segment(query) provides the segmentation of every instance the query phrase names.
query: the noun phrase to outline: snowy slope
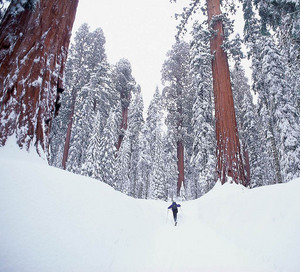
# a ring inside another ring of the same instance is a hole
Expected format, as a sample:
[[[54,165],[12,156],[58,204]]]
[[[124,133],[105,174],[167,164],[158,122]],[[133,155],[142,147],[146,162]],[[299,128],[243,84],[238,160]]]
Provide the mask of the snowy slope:
[[[174,228],[171,212],[167,213],[167,207],[170,203],[148,200],[136,200],[115,191],[107,185],[92,179],[72,174],[49,166],[36,155],[17,150],[12,144],[0,149],[0,272],[54,272],[94,272],[111,271],[115,272],[154,271],[159,272],[172,271],[236,272],[300,271],[300,197],[300,178],[287,184],[277,185],[251,190],[235,185],[216,186],[210,193],[200,199],[182,203],[182,210],[179,210],[178,226]]]

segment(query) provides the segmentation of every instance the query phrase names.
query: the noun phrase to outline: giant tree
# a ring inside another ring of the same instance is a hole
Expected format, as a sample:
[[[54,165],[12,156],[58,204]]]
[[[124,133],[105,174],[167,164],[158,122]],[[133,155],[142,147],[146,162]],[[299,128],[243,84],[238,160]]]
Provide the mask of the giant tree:
[[[222,184],[228,181],[228,177],[232,178],[237,183],[245,184],[245,176],[241,153],[233,100],[228,61],[225,49],[225,33],[223,24],[225,17],[221,12],[221,0],[206,0],[207,10],[204,9],[199,0],[191,0],[189,8],[186,8],[182,15],[182,21],[180,26],[178,27],[180,33],[185,27],[185,25],[192,14],[200,7],[207,15],[208,23],[212,31],[212,36],[210,40],[210,51],[213,56],[212,61],[212,71],[215,109],[216,129],[217,151],[217,172]],[[234,3],[231,1],[224,1],[225,2],[229,2],[230,9],[234,9]]]
[[[220,6],[220,0],[207,0],[208,21],[212,28],[215,32],[210,43],[210,49],[213,56],[212,62],[213,82],[215,108],[216,128],[217,150],[218,164],[217,168],[219,177],[222,183],[226,182],[228,177],[230,177],[237,183],[245,184],[245,179],[244,170],[241,153],[234,108],[233,99],[227,55],[222,46],[224,42],[224,32],[222,20],[222,16]]]
[[[5,145],[7,138],[12,135],[16,134],[18,146],[28,148],[34,144],[39,154],[42,150],[48,155],[48,140],[53,116],[58,108],[59,97],[64,88],[62,82],[72,27],[74,21],[78,0],[71,1],[65,0],[51,0],[29,1],[13,0],[8,8],[0,26],[0,142],[1,146]]]

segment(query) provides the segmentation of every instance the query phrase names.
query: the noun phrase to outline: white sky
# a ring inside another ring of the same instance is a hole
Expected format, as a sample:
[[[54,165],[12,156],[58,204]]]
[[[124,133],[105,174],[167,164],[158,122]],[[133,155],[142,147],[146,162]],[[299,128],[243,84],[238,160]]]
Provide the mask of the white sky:
[[[76,31],[81,24],[88,23],[92,30],[99,27],[103,29],[106,40],[106,52],[110,63],[113,64],[122,58],[127,58],[130,62],[132,66],[133,75],[137,82],[141,86],[146,110],[150,101],[155,90],[156,86],[161,86],[161,77],[160,72],[168,50],[170,50],[175,40],[176,26],[178,22],[174,18],[175,12],[179,13],[183,4],[188,4],[190,0],[179,0],[180,4],[172,4],[167,0],[80,0],[74,25],[72,31]]]

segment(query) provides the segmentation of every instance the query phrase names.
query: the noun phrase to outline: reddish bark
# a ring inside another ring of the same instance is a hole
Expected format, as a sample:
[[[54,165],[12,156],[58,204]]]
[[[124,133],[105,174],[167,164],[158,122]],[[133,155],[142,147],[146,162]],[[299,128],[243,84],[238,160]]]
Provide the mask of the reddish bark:
[[[184,146],[182,142],[183,141],[178,141],[177,144],[177,156],[178,162],[177,160],[178,170],[178,174],[177,191],[177,196],[180,196],[180,190],[182,185],[184,181]]]
[[[48,141],[52,118],[58,108],[57,102],[60,94],[63,89],[62,80],[72,28],[75,17],[78,0],[40,0],[37,4],[36,9],[33,11],[26,9],[15,16],[10,13],[15,4],[11,3],[0,27],[0,132],[0,145],[4,145],[7,139],[11,135],[16,134],[18,146],[29,148],[30,144],[34,144],[39,152],[38,147],[41,146],[44,151],[48,154]]]
[[[245,180],[244,169],[241,154],[235,114],[232,93],[227,55],[222,48],[224,38],[224,34],[222,20],[220,19],[213,18],[214,16],[221,15],[220,4],[220,0],[207,0],[208,14],[208,21],[216,32],[210,42],[210,48],[211,52],[214,56],[212,62],[213,84],[215,103],[216,132],[217,146],[217,171],[222,184],[226,183],[229,176],[237,183],[245,184]]]

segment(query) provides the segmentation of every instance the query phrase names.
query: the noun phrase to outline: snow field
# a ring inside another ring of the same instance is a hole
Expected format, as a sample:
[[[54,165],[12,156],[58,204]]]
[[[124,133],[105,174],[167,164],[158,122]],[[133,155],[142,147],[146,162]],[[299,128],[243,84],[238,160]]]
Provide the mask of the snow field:
[[[277,185],[250,190],[233,184],[218,185],[209,193],[200,199],[181,203],[178,216],[178,225],[174,227],[171,209],[167,214],[169,203],[151,200],[138,200],[128,197],[100,182],[51,167],[33,154],[28,154],[8,146],[0,149],[0,272],[36,271],[43,272],[62,271],[91,272],[96,271],[127,272],[142,271],[175,272],[180,271],[229,272],[273,272],[280,271],[293,272],[300,271],[300,237],[299,233],[300,217],[299,206],[300,178],[287,184]]]

